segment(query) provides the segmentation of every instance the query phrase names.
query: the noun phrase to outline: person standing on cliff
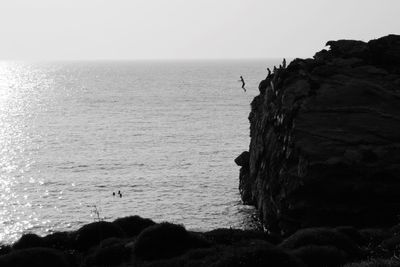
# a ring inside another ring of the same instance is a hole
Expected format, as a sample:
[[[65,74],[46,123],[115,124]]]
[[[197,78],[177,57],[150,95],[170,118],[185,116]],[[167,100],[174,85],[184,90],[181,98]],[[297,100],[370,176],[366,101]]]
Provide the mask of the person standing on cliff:
[[[244,91],[245,93],[246,91],[245,86],[245,82],[242,76],[240,76],[240,80],[238,80],[242,82],[242,88]]]

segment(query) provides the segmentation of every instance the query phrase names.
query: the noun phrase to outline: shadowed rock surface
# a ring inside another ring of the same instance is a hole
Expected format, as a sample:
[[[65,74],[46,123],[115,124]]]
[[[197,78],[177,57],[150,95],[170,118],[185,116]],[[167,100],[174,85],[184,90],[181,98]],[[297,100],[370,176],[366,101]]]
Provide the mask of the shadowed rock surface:
[[[145,218],[140,218],[142,217],[135,215],[137,216],[132,216],[120,218],[116,219],[113,223],[119,227],[124,231],[127,236],[132,237],[136,236],[142,231],[146,228],[155,224],[155,222],[149,219]]]
[[[166,223],[163,223],[151,226],[144,230],[138,237],[135,243],[134,252],[137,257],[146,260],[151,260],[169,258],[180,255],[189,249],[197,248],[208,247],[209,243],[204,239],[200,238],[195,235],[188,232],[186,230],[183,226],[164,222]]]
[[[293,255],[294,255],[300,259],[309,267],[318,267],[325,266],[323,267],[337,266],[341,266],[347,262],[348,258],[346,253],[336,247],[330,246],[325,246],[312,245],[308,246],[301,247],[292,251]]]
[[[323,228],[309,228],[305,229],[301,229],[283,241],[280,246],[287,249],[298,249],[302,247],[317,246],[328,246],[336,248],[344,252],[348,255],[352,255],[354,257],[358,257],[362,255],[362,253],[358,245],[350,238],[344,234],[340,232],[333,229]]]
[[[139,267],[157,266],[188,267],[230,266],[312,267],[326,266],[337,267],[352,263],[348,266],[399,266],[397,256],[400,249],[399,234],[400,224],[391,228],[369,229],[358,229],[350,226],[333,228],[328,227],[301,229],[292,235],[285,238],[261,231],[232,229],[218,229],[207,232],[195,232],[187,231],[184,226],[164,222],[155,224],[144,229],[137,237],[133,237],[112,227],[112,223],[104,222],[96,222],[84,226],[76,231],[55,233],[42,237],[32,234],[26,234],[13,245],[0,246],[0,267],[64,266],[79,267],[122,266]],[[130,218],[120,220],[125,222],[126,229],[137,229],[137,222],[150,220],[135,216],[135,221]],[[77,238],[83,231],[85,233],[81,238]]]
[[[67,259],[63,252],[53,249],[45,248],[41,248],[33,248],[17,250],[11,252],[5,255],[0,257],[0,266],[5,267],[70,267],[71,265]]]
[[[13,244],[13,249],[16,250],[24,249],[28,248],[39,247],[45,247],[45,244],[43,240],[40,236],[37,235],[32,233],[27,233],[29,234],[24,234],[20,239]]]
[[[296,59],[286,68],[280,68],[260,83],[260,94],[253,99],[249,117],[251,138],[248,157],[241,156],[236,162],[242,167],[240,171],[240,190],[243,202],[257,206],[265,227],[272,231],[287,234],[304,227],[350,225],[358,227],[381,227],[396,224],[400,208],[400,138],[400,35],[390,35],[367,43],[359,41],[343,40],[327,42],[331,49],[318,52],[313,59]],[[248,158],[248,164],[242,162]]]
[[[99,243],[103,240],[108,238],[115,237],[124,237],[125,234],[123,233],[122,229],[112,223],[104,221],[99,221],[85,225],[79,229],[76,234],[76,239],[75,241],[78,248],[83,251],[86,250]]]

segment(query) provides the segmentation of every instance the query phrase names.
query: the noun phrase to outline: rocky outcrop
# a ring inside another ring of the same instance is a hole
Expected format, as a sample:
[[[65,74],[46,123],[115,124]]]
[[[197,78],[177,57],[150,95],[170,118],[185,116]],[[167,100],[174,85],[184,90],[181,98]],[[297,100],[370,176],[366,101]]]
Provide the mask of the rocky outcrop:
[[[75,231],[67,232],[58,232],[42,237],[32,233],[23,235],[18,241],[11,245],[0,245],[0,266],[5,267],[62,267],[136,266],[140,267],[189,266],[239,266],[314,267],[326,266],[330,267],[349,266],[399,266],[400,262],[396,256],[400,245],[400,224],[384,229],[357,229],[349,226],[332,228],[327,227],[302,229],[285,238],[263,231],[230,229],[217,229],[207,232],[195,232],[186,230],[184,226],[165,222],[161,223],[155,223],[151,220],[137,216],[130,216],[110,222],[101,221],[88,224]]]
[[[331,49],[318,52],[313,59],[296,59],[286,67],[282,66],[274,70],[259,86],[260,94],[253,99],[249,116],[251,141],[248,154],[243,154],[237,162],[242,166],[240,173],[240,190],[243,201],[258,208],[262,221],[267,229],[285,234],[300,228],[315,226],[353,225],[357,227],[384,226],[397,223],[400,209],[400,35],[391,35],[367,42],[346,40],[327,42]]]

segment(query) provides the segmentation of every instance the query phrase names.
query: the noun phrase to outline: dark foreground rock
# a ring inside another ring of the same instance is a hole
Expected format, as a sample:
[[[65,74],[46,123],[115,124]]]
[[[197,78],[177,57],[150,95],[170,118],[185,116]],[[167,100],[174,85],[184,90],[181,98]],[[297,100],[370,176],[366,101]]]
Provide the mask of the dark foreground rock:
[[[68,267],[72,266],[67,257],[63,252],[53,249],[38,247],[34,248],[29,248],[18,250],[14,250],[7,254],[0,257],[0,266],[9,267],[46,267]]]
[[[0,247],[0,267],[29,267],[33,266],[80,267],[111,266],[166,267],[194,266],[205,267],[213,266],[230,267],[234,266],[305,267],[314,267],[327,266],[331,267],[348,266],[399,266],[400,262],[396,256],[400,251],[400,224],[390,228],[369,229],[358,229],[350,226],[314,228],[302,229],[287,237],[280,237],[276,235],[261,231],[233,229],[217,229],[207,232],[195,232],[187,231],[184,226],[165,222],[157,223],[147,219],[135,216],[118,219],[129,232],[124,231],[115,224],[107,222],[98,222],[85,225],[76,231],[55,233],[43,237],[33,234],[26,234],[13,244]],[[149,226],[143,228],[144,223]]]
[[[184,254],[184,252],[190,249],[210,247],[209,242],[205,239],[192,233],[189,233],[183,226],[169,223],[162,223],[149,227],[139,234],[134,247],[134,254],[139,258],[145,260],[152,260],[168,258]]]
[[[249,154],[245,153],[235,161],[242,167],[240,173],[240,191],[244,202],[257,207],[265,227],[269,230],[287,235],[304,227],[350,225],[358,227],[385,227],[397,223],[400,210],[400,35],[390,35],[367,43],[359,41],[344,40],[327,42],[331,50],[323,50],[315,55],[313,59],[296,59],[286,68],[282,66],[260,83],[260,94],[253,100],[249,117],[251,142],[250,140]]]

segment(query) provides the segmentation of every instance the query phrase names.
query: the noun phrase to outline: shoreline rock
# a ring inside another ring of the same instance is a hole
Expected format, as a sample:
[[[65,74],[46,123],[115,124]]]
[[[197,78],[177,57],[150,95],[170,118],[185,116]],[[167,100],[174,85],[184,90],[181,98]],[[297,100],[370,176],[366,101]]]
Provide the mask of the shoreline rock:
[[[38,236],[32,233],[24,235],[14,244],[7,246],[0,246],[0,266],[5,267],[60,266],[58,267],[131,266],[248,266],[298,267],[313,266],[399,266],[400,262],[395,256],[400,247],[400,224],[391,228],[379,229],[358,229],[349,226],[332,228],[328,227],[302,229],[287,237],[282,237],[262,231],[231,229],[217,229],[207,232],[197,232],[187,231],[183,226],[165,222],[161,223],[154,223],[149,219],[142,218],[138,216],[131,216],[111,222],[100,221],[85,225],[75,231],[54,233],[43,237]],[[122,223],[128,232],[117,226]],[[132,236],[132,228],[136,234]],[[367,265],[372,263],[381,265]]]
[[[386,227],[397,223],[400,212],[400,122],[400,35],[391,35],[367,42],[349,40],[329,41],[330,50],[323,50],[317,53],[313,59],[295,59],[285,68],[281,66],[259,84],[260,94],[253,99],[249,116],[250,128],[249,162],[245,167],[241,161],[239,189],[244,203],[256,206],[264,225],[268,230],[286,235],[306,227],[351,225],[357,227]]]

